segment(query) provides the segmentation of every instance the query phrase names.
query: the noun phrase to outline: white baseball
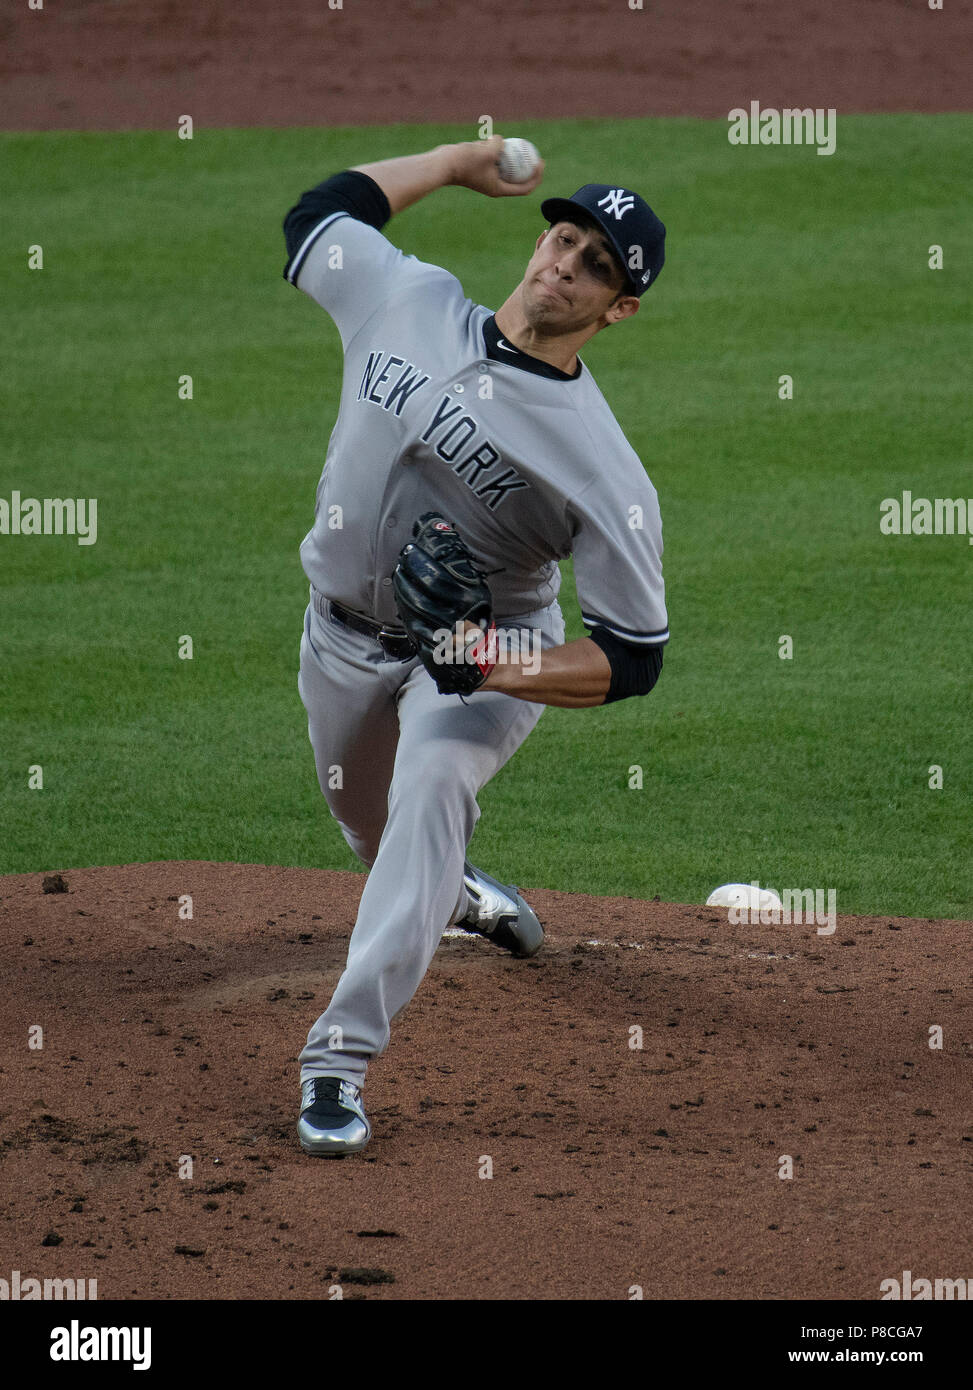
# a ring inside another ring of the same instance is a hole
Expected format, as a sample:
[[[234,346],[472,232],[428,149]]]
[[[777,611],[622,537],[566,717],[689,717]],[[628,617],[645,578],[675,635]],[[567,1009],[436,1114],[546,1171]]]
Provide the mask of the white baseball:
[[[501,179],[507,182],[520,183],[528,181],[534,173],[540,160],[539,152],[529,140],[518,138],[505,139],[498,163],[498,169]]]

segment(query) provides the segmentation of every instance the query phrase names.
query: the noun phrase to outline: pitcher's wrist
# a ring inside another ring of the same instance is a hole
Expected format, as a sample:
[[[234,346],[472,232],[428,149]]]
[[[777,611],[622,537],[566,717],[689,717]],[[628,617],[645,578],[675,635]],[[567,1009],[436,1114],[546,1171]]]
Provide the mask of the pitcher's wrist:
[[[442,186],[456,186],[460,184],[460,163],[459,158],[460,144],[443,144],[435,148],[435,153],[439,159],[442,172],[441,181]]]

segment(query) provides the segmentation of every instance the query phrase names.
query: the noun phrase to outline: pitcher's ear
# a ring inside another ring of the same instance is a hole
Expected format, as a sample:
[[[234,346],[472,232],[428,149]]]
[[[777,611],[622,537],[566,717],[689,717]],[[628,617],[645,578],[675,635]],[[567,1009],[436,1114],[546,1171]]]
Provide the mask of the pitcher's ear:
[[[639,310],[641,301],[637,296],[622,294],[609,308],[606,313],[609,322],[613,323],[620,322],[635,315]]]

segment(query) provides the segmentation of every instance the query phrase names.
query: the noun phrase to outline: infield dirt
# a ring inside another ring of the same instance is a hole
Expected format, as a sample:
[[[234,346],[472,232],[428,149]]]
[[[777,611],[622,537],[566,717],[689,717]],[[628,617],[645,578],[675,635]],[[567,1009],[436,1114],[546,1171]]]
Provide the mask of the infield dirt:
[[[63,10],[29,11],[25,3],[0,22],[3,126],[8,129],[172,129],[183,112],[198,126],[342,125],[458,121],[474,124],[483,112],[495,118],[690,115],[718,118],[755,98],[765,107],[835,107],[842,112],[969,110],[970,19],[966,6],[949,1],[941,12],[930,12],[926,0],[748,0],[729,6],[725,0],[647,0],[639,12],[622,0],[536,0],[516,6],[505,0],[348,0],[337,10],[319,0],[295,0],[279,9],[267,0],[138,0],[133,5],[93,0]]]
[[[725,909],[529,892],[549,936],[535,961],[515,961],[476,936],[446,937],[416,998],[394,1026],[391,1049],[371,1065],[364,1096],[375,1134],[364,1154],[335,1161],[306,1158],[296,1144],[297,1050],[340,975],[364,877],[350,873],[201,863],[65,870],[68,892],[44,894],[41,874],[0,878],[0,927],[8,1005],[2,1028],[0,1267],[39,1277],[97,1277],[100,1298],[316,1298],[341,1283],[345,1297],[627,1299],[634,1284],[649,1298],[877,1298],[884,1277],[964,1275],[969,1243],[961,1221],[973,1175],[973,1131],[969,1114],[970,923],[841,917],[832,937],[809,926],[729,926]],[[28,1049],[28,1028],[43,1025],[43,1049]],[[194,919],[180,920],[178,897],[192,895]],[[942,1050],[929,1046],[933,1027],[944,1030]],[[182,1155],[193,1157],[192,1177],[180,1177]],[[785,1154],[793,1160],[793,1178],[779,1177]]]

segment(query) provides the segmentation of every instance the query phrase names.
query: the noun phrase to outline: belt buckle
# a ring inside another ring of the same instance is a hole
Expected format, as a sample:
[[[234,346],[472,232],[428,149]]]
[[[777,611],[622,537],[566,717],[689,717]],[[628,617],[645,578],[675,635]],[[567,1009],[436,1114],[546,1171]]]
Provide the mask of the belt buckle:
[[[408,659],[388,644],[404,644],[411,650],[412,644],[406,631],[394,632],[382,626],[378,630],[377,639],[388,656],[400,660]]]

